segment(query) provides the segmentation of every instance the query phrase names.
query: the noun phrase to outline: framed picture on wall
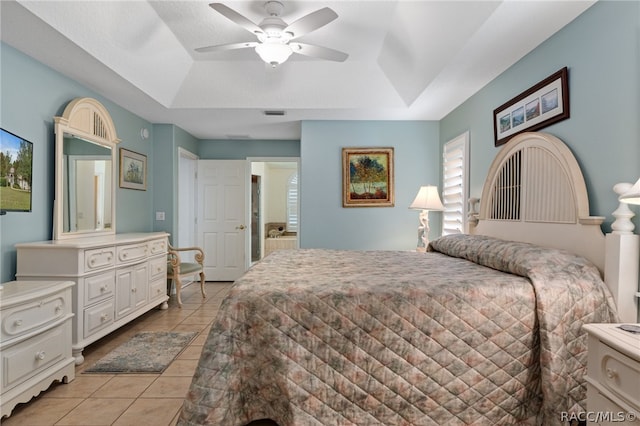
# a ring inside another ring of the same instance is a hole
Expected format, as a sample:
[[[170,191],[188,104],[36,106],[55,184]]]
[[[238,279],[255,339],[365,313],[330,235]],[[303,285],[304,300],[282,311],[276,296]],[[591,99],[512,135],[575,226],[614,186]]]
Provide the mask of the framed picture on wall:
[[[394,148],[342,148],[343,176],[343,207],[394,207]]]
[[[499,146],[507,142],[512,136],[525,131],[535,131],[562,120],[569,118],[568,69],[565,67],[513,98],[494,110],[493,115],[494,124],[495,146]]]
[[[119,185],[121,188],[125,188],[139,190],[146,190],[147,182],[147,158],[145,155],[121,148],[120,151],[120,162]]]

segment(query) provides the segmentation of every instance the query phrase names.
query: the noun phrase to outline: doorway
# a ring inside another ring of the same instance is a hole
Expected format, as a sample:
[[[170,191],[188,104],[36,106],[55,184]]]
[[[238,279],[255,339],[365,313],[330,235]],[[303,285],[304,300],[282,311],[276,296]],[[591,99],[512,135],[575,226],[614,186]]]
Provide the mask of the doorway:
[[[271,158],[249,158],[251,176],[259,178],[259,183],[255,191],[259,194],[255,199],[253,187],[251,193],[251,203],[252,235],[251,242],[252,262],[258,261],[277,249],[292,248],[299,248],[299,178],[299,158]],[[254,234],[253,224],[254,216],[256,229]]]

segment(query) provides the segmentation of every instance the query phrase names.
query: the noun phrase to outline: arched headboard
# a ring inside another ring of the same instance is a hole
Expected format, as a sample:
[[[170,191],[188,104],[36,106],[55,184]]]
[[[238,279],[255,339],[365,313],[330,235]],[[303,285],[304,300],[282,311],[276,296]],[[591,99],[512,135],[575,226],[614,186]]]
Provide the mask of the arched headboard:
[[[568,250],[589,259],[603,272],[605,261],[605,237],[600,227],[605,217],[589,216],[589,202],[583,175],[575,158],[567,146],[559,139],[549,134],[528,132],[517,135],[501,148],[490,167],[483,189],[476,226],[471,228],[471,233],[491,236],[509,240],[522,241],[544,246]]]

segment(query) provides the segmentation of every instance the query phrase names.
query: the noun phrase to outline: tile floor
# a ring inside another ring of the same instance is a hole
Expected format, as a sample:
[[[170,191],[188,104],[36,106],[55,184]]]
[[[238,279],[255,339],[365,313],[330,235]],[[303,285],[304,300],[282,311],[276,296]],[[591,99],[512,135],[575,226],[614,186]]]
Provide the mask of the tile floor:
[[[170,300],[168,310],[153,310],[86,348],[84,352],[85,362],[76,368],[76,378],[68,384],[54,383],[49,389],[27,403],[16,406],[10,417],[1,420],[2,426],[75,425],[89,426],[94,425],[152,425],[156,426],[175,425],[185,396],[210,327],[218,311],[219,305],[232,284],[207,282],[206,287],[207,298],[203,299],[196,282],[182,290],[183,307],[179,309],[173,296]],[[192,342],[171,364],[162,374],[83,374],[83,370],[91,366],[104,355],[129,339],[139,331],[196,331],[201,332]]]

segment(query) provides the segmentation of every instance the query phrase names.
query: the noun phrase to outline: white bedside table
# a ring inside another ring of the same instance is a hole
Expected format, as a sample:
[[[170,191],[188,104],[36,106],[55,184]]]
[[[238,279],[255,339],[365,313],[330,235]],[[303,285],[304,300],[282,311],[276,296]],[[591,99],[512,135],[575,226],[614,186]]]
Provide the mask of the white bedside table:
[[[587,394],[587,407],[590,424],[607,425],[640,425],[640,335],[625,331],[619,328],[619,324],[588,324],[583,327],[588,334]]]
[[[48,388],[54,380],[60,380],[66,383],[75,379],[75,363],[72,354],[71,328],[72,324],[72,292],[73,282],[31,281],[13,281],[0,285],[0,365],[1,403],[0,416],[9,416],[16,404],[26,402]]]

